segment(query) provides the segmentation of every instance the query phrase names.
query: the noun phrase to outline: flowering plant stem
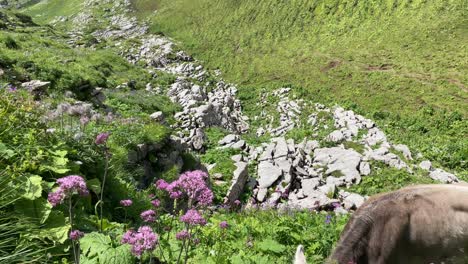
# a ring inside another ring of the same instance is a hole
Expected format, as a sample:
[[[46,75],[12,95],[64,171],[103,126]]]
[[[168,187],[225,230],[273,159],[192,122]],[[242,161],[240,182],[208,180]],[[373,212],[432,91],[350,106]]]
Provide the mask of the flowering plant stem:
[[[107,146],[104,146],[105,152],[105,168],[102,183],[101,187],[99,204],[100,206],[100,230],[102,233],[103,229],[103,199],[104,189],[106,178],[108,172],[109,160],[109,155],[108,151]]]
[[[75,264],[79,264],[80,257],[79,256],[79,247],[77,250],[77,245],[74,239],[71,238],[72,246],[74,261]],[[69,220],[71,228],[72,231],[73,229],[73,211],[72,198],[70,195],[69,199],[69,203],[68,207],[69,211]]]

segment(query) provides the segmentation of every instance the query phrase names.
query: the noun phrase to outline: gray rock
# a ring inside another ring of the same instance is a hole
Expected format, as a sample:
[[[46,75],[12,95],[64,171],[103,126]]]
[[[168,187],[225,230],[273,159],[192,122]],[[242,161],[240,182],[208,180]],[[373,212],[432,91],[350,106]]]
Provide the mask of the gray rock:
[[[258,166],[258,176],[259,188],[267,188],[271,186],[282,174],[282,170],[278,167],[266,161],[262,161]]]
[[[238,162],[234,165],[237,167],[233,174],[232,184],[231,185],[226,197],[227,198],[227,202],[231,204],[232,203],[239,198],[243,191],[245,185],[248,179],[248,163],[244,162]]]
[[[49,87],[50,83],[51,82],[36,80],[31,80],[33,81],[26,82],[21,84],[22,87],[28,90],[37,98],[47,93],[47,88]]]
[[[406,159],[411,160],[413,159],[411,153],[411,152],[408,147],[408,146],[401,144],[397,144],[399,145],[394,145],[394,148],[399,151],[402,152],[403,155]]]
[[[431,171],[432,169],[432,163],[428,160],[424,160],[426,161],[422,161],[419,165],[420,168],[427,171]]]
[[[334,194],[336,190],[336,186],[333,184],[325,184],[327,185],[319,186],[317,189],[328,197],[330,194]]]
[[[219,180],[223,178],[223,174],[219,173],[214,173],[216,174],[211,175],[211,179],[212,178],[216,180]]]
[[[259,190],[258,188],[257,199],[259,202],[263,202],[265,200],[268,190],[267,188],[260,188]]]
[[[321,206],[328,204],[330,200],[327,196],[322,193],[318,191],[315,191],[314,193],[307,197],[303,199],[298,199],[290,200],[288,201],[288,205],[294,208],[303,209],[315,209]]]
[[[288,145],[284,137],[281,137],[276,139],[277,144],[276,145],[274,152],[274,158],[276,159],[282,157],[287,157],[289,151],[288,149]]]
[[[316,189],[320,184],[320,180],[317,178],[312,178],[308,179],[303,179],[301,184],[304,195],[308,196],[314,194]]]
[[[243,158],[242,154],[238,154],[233,156],[232,155],[231,160],[233,160],[235,162],[239,162],[243,161]]]
[[[326,179],[326,184],[329,185],[341,186],[345,185],[346,179],[346,177],[341,177],[337,178],[332,176],[328,176]]]
[[[355,209],[359,207],[365,202],[365,198],[359,194],[351,193],[344,199],[344,208],[348,210]]]
[[[441,169],[435,169],[429,173],[429,176],[433,179],[439,181],[443,183],[452,183],[457,182],[459,181],[457,177],[456,176]]]
[[[273,153],[275,149],[275,145],[277,145],[273,142],[269,144],[268,144],[266,148],[262,153],[260,156],[259,161],[270,160],[273,158]]]
[[[365,141],[369,146],[373,146],[379,143],[386,142],[387,140],[385,134],[379,129],[375,127],[370,129],[369,130],[366,136],[365,137]]]
[[[305,144],[304,148],[304,152],[309,155],[310,154],[317,148],[319,148],[320,145],[318,141],[314,140],[312,141],[307,141]]]
[[[239,140],[239,136],[238,135],[230,134],[226,136],[217,143],[220,145],[225,145],[233,143],[238,141]]]
[[[361,175],[366,176],[370,174],[371,172],[370,164],[368,162],[364,162],[364,161],[359,164],[359,170]]]
[[[155,121],[158,122],[162,122],[164,120],[164,116],[162,112],[160,111],[156,112],[155,112],[150,115],[150,118]]]
[[[246,147],[246,142],[243,140],[239,140],[239,141],[231,145],[230,148],[237,149],[244,149],[245,145]]]
[[[279,192],[274,192],[274,194],[273,192],[267,200],[266,203],[271,206],[276,206],[281,197],[281,193]]]
[[[314,150],[314,162],[318,163],[319,165],[327,167],[325,174],[329,175],[330,174],[338,170],[346,179],[346,183],[360,183],[361,178],[358,168],[362,156],[357,152],[351,149],[345,149],[338,147],[331,148],[322,148]]]
[[[343,134],[340,130],[335,130],[326,137],[327,140],[333,142],[340,142],[345,139],[344,135]]]
[[[195,150],[199,150],[203,148],[204,141],[205,135],[202,129],[201,128],[197,128],[195,132],[195,134],[192,138],[192,145]]]

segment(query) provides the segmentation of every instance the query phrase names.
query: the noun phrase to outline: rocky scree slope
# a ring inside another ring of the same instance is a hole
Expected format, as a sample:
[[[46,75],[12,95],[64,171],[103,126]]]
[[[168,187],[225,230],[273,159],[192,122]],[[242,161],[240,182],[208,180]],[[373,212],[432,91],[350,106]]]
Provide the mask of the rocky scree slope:
[[[82,5],[81,11],[71,16],[57,17],[51,24],[71,23],[73,29],[69,33],[69,45],[80,46],[89,26],[104,25],[92,31],[95,44],[104,43],[120,50],[120,55],[132,63],[142,65],[157,79],[159,72],[175,75],[175,81],[168,87],[153,87],[150,82],[146,86],[146,93],[165,94],[183,109],[174,115],[176,122],[173,126],[174,132],[170,139],[183,149],[197,151],[204,155],[207,140],[206,127],[221,127],[230,133],[218,142],[218,149],[235,149],[240,153],[231,157],[237,169],[233,173],[225,202],[232,203],[246,190],[250,190],[252,197],[247,205],[267,207],[309,209],[331,208],[342,213],[359,206],[367,199],[359,194],[347,192],[345,188],[355,185],[372,172],[371,162],[376,161],[388,166],[411,173],[415,170],[423,170],[432,179],[446,183],[459,182],[456,176],[441,169],[433,168],[430,162],[404,145],[391,143],[373,121],[337,106],[329,107],[319,104],[314,104],[291,98],[292,88],[280,88],[265,94],[259,105],[266,104],[269,97],[275,97],[277,101],[276,113],[263,111],[260,116],[253,116],[249,118],[271,120],[269,124],[255,128],[257,135],[265,141],[255,145],[248,144],[243,133],[249,130],[249,119],[242,111],[242,102],[236,98],[238,87],[223,81],[220,77],[221,71],[207,71],[201,63],[183,51],[178,50],[173,40],[163,36],[149,33],[147,25],[137,20],[130,11],[131,4],[128,0],[110,1],[85,0]],[[288,132],[298,127],[312,131],[311,136],[298,142],[288,137]],[[151,115],[155,122],[164,122],[165,118],[162,112],[156,112]],[[142,145],[138,157],[144,157],[154,149]],[[97,10],[106,16],[92,16]],[[205,164],[208,171],[217,164]],[[132,85],[126,82],[115,89]],[[249,175],[249,166],[255,169]],[[310,113],[304,118],[305,112]]]

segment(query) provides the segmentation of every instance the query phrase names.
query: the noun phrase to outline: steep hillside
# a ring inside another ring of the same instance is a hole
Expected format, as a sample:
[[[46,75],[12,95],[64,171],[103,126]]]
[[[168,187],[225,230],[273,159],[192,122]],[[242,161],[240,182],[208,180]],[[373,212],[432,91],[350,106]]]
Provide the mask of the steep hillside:
[[[153,20],[152,31],[166,34],[180,41],[183,47],[205,62],[208,67],[221,69],[226,79],[242,84],[240,98],[246,101],[246,112],[256,111],[250,107],[258,100],[257,91],[286,85],[293,86],[300,96],[313,102],[337,103],[351,108],[361,114],[374,117],[394,141],[408,144],[445,165],[460,170],[466,170],[467,149],[468,69],[468,19],[466,1],[357,1],[345,0],[323,1],[264,1],[260,3],[249,1],[161,0],[159,10]]]

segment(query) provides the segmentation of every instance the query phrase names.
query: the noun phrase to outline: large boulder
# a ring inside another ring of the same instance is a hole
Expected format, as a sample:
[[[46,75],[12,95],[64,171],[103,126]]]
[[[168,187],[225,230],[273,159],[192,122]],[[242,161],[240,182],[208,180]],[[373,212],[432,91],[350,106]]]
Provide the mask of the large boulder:
[[[270,187],[273,183],[279,179],[282,174],[282,170],[278,167],[271,163],[266,161],[263,161],[259,163],[258,168],[258,178],[259,188],[266,188]]]

